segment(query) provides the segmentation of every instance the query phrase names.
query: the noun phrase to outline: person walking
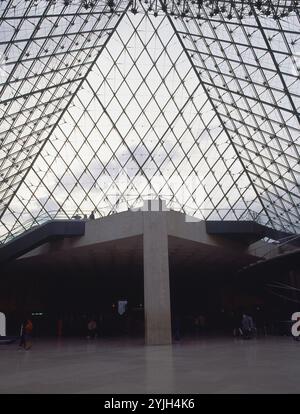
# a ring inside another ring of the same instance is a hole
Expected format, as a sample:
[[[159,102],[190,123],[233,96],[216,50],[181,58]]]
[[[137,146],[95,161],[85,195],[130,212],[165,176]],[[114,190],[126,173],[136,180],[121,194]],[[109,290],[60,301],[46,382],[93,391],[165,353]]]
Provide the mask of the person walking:
[[[33,324],[31,320],[30,319],[26,319],[22,325],[21,330],[21,338],[19,346],[24,348],[25,350],[29,350],[32,346],[32,340]]]
[[[26,323],[26,320],[24,320],[21,325],[20,335],[20,339],[19,346],[20,348],[24,347],[25,341],[25,334],[24,327]]]

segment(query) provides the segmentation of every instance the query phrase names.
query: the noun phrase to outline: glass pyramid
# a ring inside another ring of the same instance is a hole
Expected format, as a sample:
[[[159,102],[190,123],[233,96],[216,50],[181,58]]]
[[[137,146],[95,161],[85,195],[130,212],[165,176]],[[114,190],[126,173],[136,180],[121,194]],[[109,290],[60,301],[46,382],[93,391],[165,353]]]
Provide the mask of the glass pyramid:
[[[299,144],[300,68],[300,40],[298,3],[293,1],[288,13],[251,5],[251,2],[201,1],[158,2],[98,1],[20,1],[8,0],[0,2],[0,218],[0,240],[4,242],[27,229],[50,218],[87,217],[93,212],[99,217],[141,206],[144,199],[161,197],[166,200],[168,207],[196,217],[214,220],[254,220],[272,227],[298,233],[299,229],[300,196],[298,179],[300,172]]]

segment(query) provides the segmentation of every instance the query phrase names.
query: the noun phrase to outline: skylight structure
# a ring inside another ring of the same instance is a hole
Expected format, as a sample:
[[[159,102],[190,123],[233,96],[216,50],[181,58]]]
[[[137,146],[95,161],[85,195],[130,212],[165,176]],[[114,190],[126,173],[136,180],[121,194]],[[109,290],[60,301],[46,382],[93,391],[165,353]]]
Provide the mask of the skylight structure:
[[[298,233],[300,225],[299,159],[300,55],[299,5],[297,1],[135,1],[7,0],[0,3],[0,238],[3,242],[30,227],[54,217],[88,216],[93,210],[98,217],[141,206],[143,199],[160,197],[166,200],[168,207],[196,217],[223,220],[239,220],[252,219],[276,228]]]

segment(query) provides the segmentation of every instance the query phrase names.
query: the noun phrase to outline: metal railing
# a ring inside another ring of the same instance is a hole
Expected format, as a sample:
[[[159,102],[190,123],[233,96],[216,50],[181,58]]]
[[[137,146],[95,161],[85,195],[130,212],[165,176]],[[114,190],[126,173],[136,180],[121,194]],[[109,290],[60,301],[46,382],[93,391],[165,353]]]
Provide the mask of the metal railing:
[[[54,220],[71,220],[76,218],[79,219],[88,219],[89,215],[84,212],[72,211],[73,212],[67,211],[62,211],[57,210],[53,211],[49,211],[42,214],[34,218],[29,219],[20,224],[16,226],[10,231],[0,234],[0,242],[6,243],[15,238],[26,232],[31,230],[38,226],[42,225],[49,221]],[[91,213],[89,210],[89,214]]]
[[[171,202],[166,196],[167,208],[174,211],[178,211],[184,214],[192,216],[201,220],[231,220],[254,221],[260,224],[264,224],[268,222],[267,216],[261,214],[249,209],[240,209],[220,208],[222,209],[205,208],[198,210],[185,206],[184,208],[177,203]],[[1,229],[0,232],[0,242],[5,243],[20,235],[25,232],[30,230],[51,220],[74,219],[89,219],[91,211],[79,210],[51,210],[43,213],[34,218],[29,219],[12,228],[10,231],[6,231],[1,234]],[[126,209],[120,210],[116,208],[109,211],[105,210],[95,210],[96,218],[103,217],[119,212],[126,211]],[[131,205],[127,205],[128,210],[134,209]]]

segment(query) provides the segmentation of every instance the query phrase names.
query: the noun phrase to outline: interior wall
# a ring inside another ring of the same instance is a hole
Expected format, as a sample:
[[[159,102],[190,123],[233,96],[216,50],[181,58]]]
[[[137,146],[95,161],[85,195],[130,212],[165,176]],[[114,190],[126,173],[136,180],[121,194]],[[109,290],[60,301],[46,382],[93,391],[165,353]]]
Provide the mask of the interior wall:
[[[109,258],[101,264],[91,258],[81,261],[73,261],[71,266],[62,261],[54,261],[51,265],[43,266],[39,263],[23,264],[6,270],[1,274],[0,310],[8,316],[8,334],[18,334],[22,320],[33,313],[42,315],[34,315],[37,336],[48,335],[55,336],[58,332],[58,321],[63,320],[63,335],[85,336],[87,320],[92,317],[96,318],[100,327],[99,334],[103,336],[134,335],[144,336],[143,279],[143,264],[140,255],[127,257],[125,262],[117,257],[105,255]],[[246,311],[253,316],[261,333],[281,334],[290,332],[288,322],[292,313],[299,309],[300,293],[271,288],[279,283],[290,285],[298,283],[300,289],[300,273],[294,270],[291,277],[290,268],[274,268],[268,271],[259,271],[243,274],[207,267],[195,266],[191,263],[180,264],[170,258],[170,276],[173,334],[179,326],[182,335],[193,335],[199,331],[196,322],[203,315],[206,322],[204,332],[208,334],[220,333],[231,334],[236,318]],[[117,305],[119,300],[128,300],[127,312],[122,318],[118,313]]]
[[[243,313],[249,313],[253,318],[259,334],[290,334],[291,316],[299,308],[300,300],[300,290],[296,295],[291,290],[274,288],[280,284],[291,285],[289,271],[281,269],[265,272],[255,271],[248,274],[242,274],[235,272],[222,272],[211,269],[201,268],[194,269],[193,267],[181,268],[177,266],[171,266],[171,289],[173,324],[173,330],[177,330],[180,325],[180,335],[199,334],[199,316],[205,326],[200,330],[204,333],[232,335],[234,327],[239,324]]]

